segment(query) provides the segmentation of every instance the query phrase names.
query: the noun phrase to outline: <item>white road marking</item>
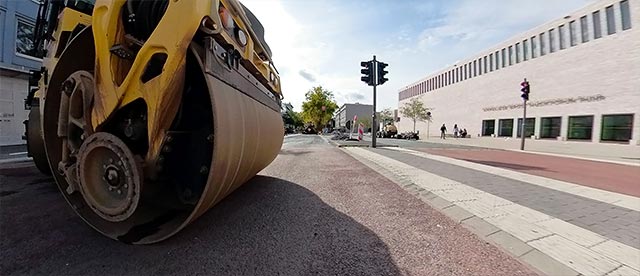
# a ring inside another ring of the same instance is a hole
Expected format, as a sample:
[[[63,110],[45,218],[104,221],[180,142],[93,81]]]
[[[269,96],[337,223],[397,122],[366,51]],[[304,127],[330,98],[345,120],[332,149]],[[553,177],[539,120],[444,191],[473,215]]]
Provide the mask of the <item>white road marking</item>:
[[[390,147],[385,149],[404,152],[421,157],[451,164],[512,179],[552,189],[603,202],[625,208],[636,211],[640,211],[640,198],[632,196],[598,189],[581,185],[539,176],[531,175],[510,170],[471,162],[456,159],[437,155],[400,148],[392,148]]]
[[[610,239],[593,232],[548,215],[474,188],[459,182],[439,176],[362,148],[345,148],[351,155],[366,159],[381,166],[399,178],[407,180],[445,199],[492,224],[578,272],[585,275],[603,275],[613,271],[622,269],[621,273],[632,272],[636,275],[640,275],[640,250]]]

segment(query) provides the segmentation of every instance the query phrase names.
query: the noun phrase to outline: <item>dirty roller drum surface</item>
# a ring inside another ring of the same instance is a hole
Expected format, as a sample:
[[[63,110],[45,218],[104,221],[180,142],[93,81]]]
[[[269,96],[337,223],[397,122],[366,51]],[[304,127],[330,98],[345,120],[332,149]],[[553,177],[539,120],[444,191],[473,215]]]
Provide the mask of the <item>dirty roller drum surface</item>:
[[[279,86],[274,86],[275,68],[264,71],[271,73],[271,86],[267,87],[270,78],[260,73],[266,63],[256,61],[257,55],[244,55],[221,46],[230,43],[219,36],[215,39],[210,33],[197,31],[202,20],[219,14],[207,14],[209,1],[128,1],[124,7],[121,1],[96,1],[96,10],[103,11],[92,15],[92,23],[98,23],[81,30],[65,47],[51,71],[43,102],[42,130],[47,160],[60,191],[73,209],[86,223],[104,235],[126,243],[143,244],[158,242],[171,237],[207,211],[271,163],[279,153],[283,140],[280,110],[281,93]],[[122,34],[108,33],[115,29],[129,34],[120,39],[134,43],[160,45],[165,48],[180,47],[178,51],[154,53],[156,46],[136,48],[137,53],[117,48],[135,57],[135,62],[123,61],[128,55],[119,56],[110,40]],[[195,23],[188,26],[177,24],[175,18],[185,18],[182,11],[193,13],[188,18]],[[131,22],[121,29],[104,25]],[[137,15],[135,21],[121,19],[120,16]],[[235,0],[222,2],[240,7]],[[270,57],[261,52],[262,59],[270,61]],[[162,64],[149,67],[144,64]],[[143,68],[154,68],[162,70],[147,70]]]
[[[51,79],[66,80],[50,86],[44,108],[46,115],[43,129],[50,166],[59,169],[54,176],[61,191],[74,210],[92,227],[106,236],[126,243],[145,244],[161,241],[177,233],[267,166],[277,156],[283,141],[281,131],[283,124],[279,113],[230,86],[223,81],[205,72],[204,52],[192,48],[187,55],[185,84],[179,110],[162,145],[162,151],[156,163],[144,159],[144,139],[132,140],[146,137],[146,131],[130,131],[130,127],[136,126],[135,120],[145,120],[146,106],[140,102],[134,102],[115,113],[110,121],[96,132],[76,127],[69,127],[67,132],[57,132],[61,121],[81,125],[90,117],[81,115],[93,86],[85,84],[92,79],[83,71],[75,71],[67,77],[54,74]],[[59,66],[68,61],[63,54]],[[59,112],[70,107],[71,113]],[[64,154],[72,154],[64,159]]]

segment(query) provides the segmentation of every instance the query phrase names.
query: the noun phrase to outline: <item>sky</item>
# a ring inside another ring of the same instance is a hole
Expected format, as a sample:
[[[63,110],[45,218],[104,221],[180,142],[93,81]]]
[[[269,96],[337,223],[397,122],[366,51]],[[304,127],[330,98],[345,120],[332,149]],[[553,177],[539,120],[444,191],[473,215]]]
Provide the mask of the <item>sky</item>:
[[[345,103],[355,103],[372,104],[372,89],[360,80],[360,61],[370,60],[374,54],[377,59],[389,64],[387,77],[389,81],[377,88],[377,110],[388,108],[395,109],[398,105],[398,91],[421,78],[474,55],[516,35],[552,20],[560,18],[596,0],[347,0],[240,0],[258,17],[265,29],[265,38],[273,53],[273,60],[280,74],[284,101],[292,103],[295,111],[300,111],[307,91],[316,85],[332,91],[339,106]]]

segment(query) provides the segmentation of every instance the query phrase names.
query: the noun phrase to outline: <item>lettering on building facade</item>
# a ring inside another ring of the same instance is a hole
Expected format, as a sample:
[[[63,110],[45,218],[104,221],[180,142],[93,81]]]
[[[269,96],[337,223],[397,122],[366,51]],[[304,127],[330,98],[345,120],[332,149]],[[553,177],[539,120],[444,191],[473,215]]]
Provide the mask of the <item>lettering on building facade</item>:
[[[532,101],[528,102],[527,107],[540,107],[552,105],[560,105],[569,104],[584,103],[602,101],[606,99],[605,95],[597,94],[598,95],[586,96],[581,96],[566,98],[559,98],[546,100],[536,101]],[[523,104],[521,102],[520,104],[502,105],[501,106],[487,107],[483,108],[483,112],[497,111],[510,110],[515,109],[519,109],[523,108]]]

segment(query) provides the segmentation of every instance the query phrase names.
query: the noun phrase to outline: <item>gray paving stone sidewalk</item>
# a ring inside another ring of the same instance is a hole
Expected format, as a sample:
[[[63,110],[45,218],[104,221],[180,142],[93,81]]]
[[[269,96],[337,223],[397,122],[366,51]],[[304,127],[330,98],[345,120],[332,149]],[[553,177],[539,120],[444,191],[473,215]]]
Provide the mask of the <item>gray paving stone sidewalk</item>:
[[[473,187],[500,197],[526,207],[536,210],[599,234],[610,239],[615,240],[640,250],[640,212],[567,193],[479,171],[421,157],[401,152],[383,149],[367,149],[374,152],[420,169]]]

